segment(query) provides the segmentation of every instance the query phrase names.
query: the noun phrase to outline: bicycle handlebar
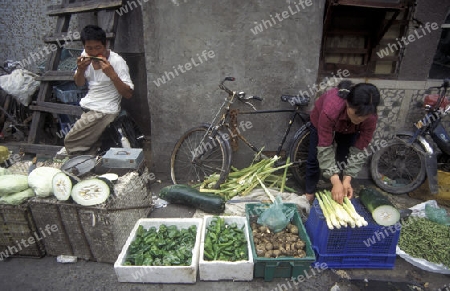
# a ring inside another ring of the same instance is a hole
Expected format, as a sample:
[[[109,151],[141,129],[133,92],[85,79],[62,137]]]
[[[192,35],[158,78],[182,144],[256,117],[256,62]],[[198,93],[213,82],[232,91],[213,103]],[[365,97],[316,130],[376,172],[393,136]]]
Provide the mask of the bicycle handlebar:
[[[235,81],[235,78],[233,77],[225,77],[221,82],[219,85],[219,88],[223,90],[229,94],[229,95],[233,95],[235,93],[223,84],[227,81]],[[253,100],[263,101],[263,98],[262,98],[258,96],[250,96],[246,97],[245,94],[245,92],[238,92],[240,93],[236,93],[237,98],[242,101],[244,100],[248,100],[255,99]]]

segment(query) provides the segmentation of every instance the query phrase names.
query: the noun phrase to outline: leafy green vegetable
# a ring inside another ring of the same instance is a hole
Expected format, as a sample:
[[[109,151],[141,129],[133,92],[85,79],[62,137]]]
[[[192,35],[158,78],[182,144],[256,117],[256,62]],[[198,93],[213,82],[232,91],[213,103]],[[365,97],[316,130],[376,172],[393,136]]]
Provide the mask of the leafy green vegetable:
[[[187,266],[191,264],[192,260],[192,250],[195,244],[197,231],[197,226],[193,225],[186,229],[179,229],[174,225],[167,226],[163,224],[159,228],[153,227],[146,229],[141,225],[137,229],[135,238],[131,243],[128,249],[128,253],[124,265],[127,266]]]
[[[224,218],[220,217],[214,217],[206,230],[204,253],[204,260],[209,261],[217,260],[226,261],[233,261],[248,260],[248,255],[247,242],[245,234],[244,227],[239,228],[236,223],[226,224]]]
[[[399,248],[408,254],[416,258],[422,258],[430,262],[444,265],[450,268],[450,226],[441,225],[426,218],[410,217],[406,223],[402,223],[402,227],[398,244]]]

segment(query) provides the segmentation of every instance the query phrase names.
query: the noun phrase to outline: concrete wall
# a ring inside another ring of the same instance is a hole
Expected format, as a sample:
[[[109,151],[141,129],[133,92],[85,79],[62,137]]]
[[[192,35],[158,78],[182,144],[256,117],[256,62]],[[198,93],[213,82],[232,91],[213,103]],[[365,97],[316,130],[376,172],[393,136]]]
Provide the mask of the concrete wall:
[[[414,18],[421,22],[425,26],[427,22],[432,23],[436,22],[440,28],[436,30],[430,29],[430,31],[421,29],[418,23],[412,22],[407,35],[417,36],[413,42],[408,42],[404,52],[404,57],[400,65],[399,80],[416,81],[423,81],[427,79],[441,34],[441,30],[440,26],[445,22],[446,17],[450,11],[450,1],[432,0],[417,0],[417,4],[414,15]]]
[[[51,0],[49,1],[1,1],[0,16],[0,60],[2,64],[6,60],[20,61],[29,58],[31,53],[38,54],[42,51],[44,44],[42,40],[44,36],[54,31],[54,27],[56,23],[56,17],[49,17],[45,14],[49,5],[61,4],[61,0]],[[27,68],[32,71],[38,71],[37,67],[44,61],[48,54],[40,58],[36,57]],[[76,16],[68,31],[79,31]]]
[[[315,83],[317,75],[321,37],[324,1],[313,1],[310,6],[298,7],[291,1],[244,1],[234,0],[216,1],[156,0],[143,4],[145,41],[150,113],[152,120],[152,159],[151,164],[155,171],[169,173],[171,150],[184,131],[202,122],[211,121],[226,95],[218,89],[219,82],[226,76],[234,76],[237,81],[228,84],[231,89],[244,91],[251,95],[263,96],[264,101],[257,105],[257,109],[289,108],[288,103],[281,104],[280,97],[282,93],[297,94],[299,89]],[[254,126],[245,133],[256,146],[265,146],[265,150],[274,150],[281,138],[282,132],[286,125],[287,114],[247,116],[240,120],[249,121]],[[176,68],[192,62],[191,57],[198,63],[198,57],[204,50],[214,55],[185,73],[175,72]],[[244,166],[252,159],[251,153],[242,147],[235,160]],[[255,34],[251,31],[258,25],[263,25],[263,19],[267,27],[262,26],[261,32]],[[287,17],[280,22],[276,17],[276,12],[281,15],[284,10]],[[157,83],[162,76],[166,77],[166,84]],[[272,28],[268,22],[272,20]]]

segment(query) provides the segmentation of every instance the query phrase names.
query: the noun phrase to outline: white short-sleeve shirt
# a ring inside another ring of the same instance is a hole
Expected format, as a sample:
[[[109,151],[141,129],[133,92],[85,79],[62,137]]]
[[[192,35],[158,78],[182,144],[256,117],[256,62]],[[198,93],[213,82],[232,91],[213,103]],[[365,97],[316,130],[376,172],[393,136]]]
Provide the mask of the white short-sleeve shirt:
[[[88,83],[88,92],[85,97],[81,99],[80,104],[83,108],[97,111],[108,114],[114,114],[120,112],[121,108],[120,104],[122,96],[118,92],[111,79],[103,73],[102,69],[94,70],[92,63],[91,63],[85,72],[85,77]],[[108,60],[121,80],[132,89],[134,89],[134,85],[130,77],[128,66],[123,58],[115,52],[111,51]],[[85,54],[84,50],[82,54]]]

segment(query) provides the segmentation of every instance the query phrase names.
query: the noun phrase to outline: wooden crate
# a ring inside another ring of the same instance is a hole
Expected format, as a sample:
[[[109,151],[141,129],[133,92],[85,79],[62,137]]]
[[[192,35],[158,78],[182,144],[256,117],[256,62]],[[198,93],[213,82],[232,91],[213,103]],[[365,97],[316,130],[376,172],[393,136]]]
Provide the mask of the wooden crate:
[[[120,177],[114,188],[115,194],[108,199],[107,203],[92,207],[82,206],[70,201],[68,202],[58,201],[54,198],[41,199],[36,197],[30,200],[30,206],[34,220],[38,226],[50,224],[55,224],[60,231],[56,234],[43,240],[48,255],[72,255],[82,259],[111,263],[115,261],[136,222],[141,218],[146,218],[153,208],[151,193],[147,188],[148,172],[144,170],[144,173],[130,172]]]

